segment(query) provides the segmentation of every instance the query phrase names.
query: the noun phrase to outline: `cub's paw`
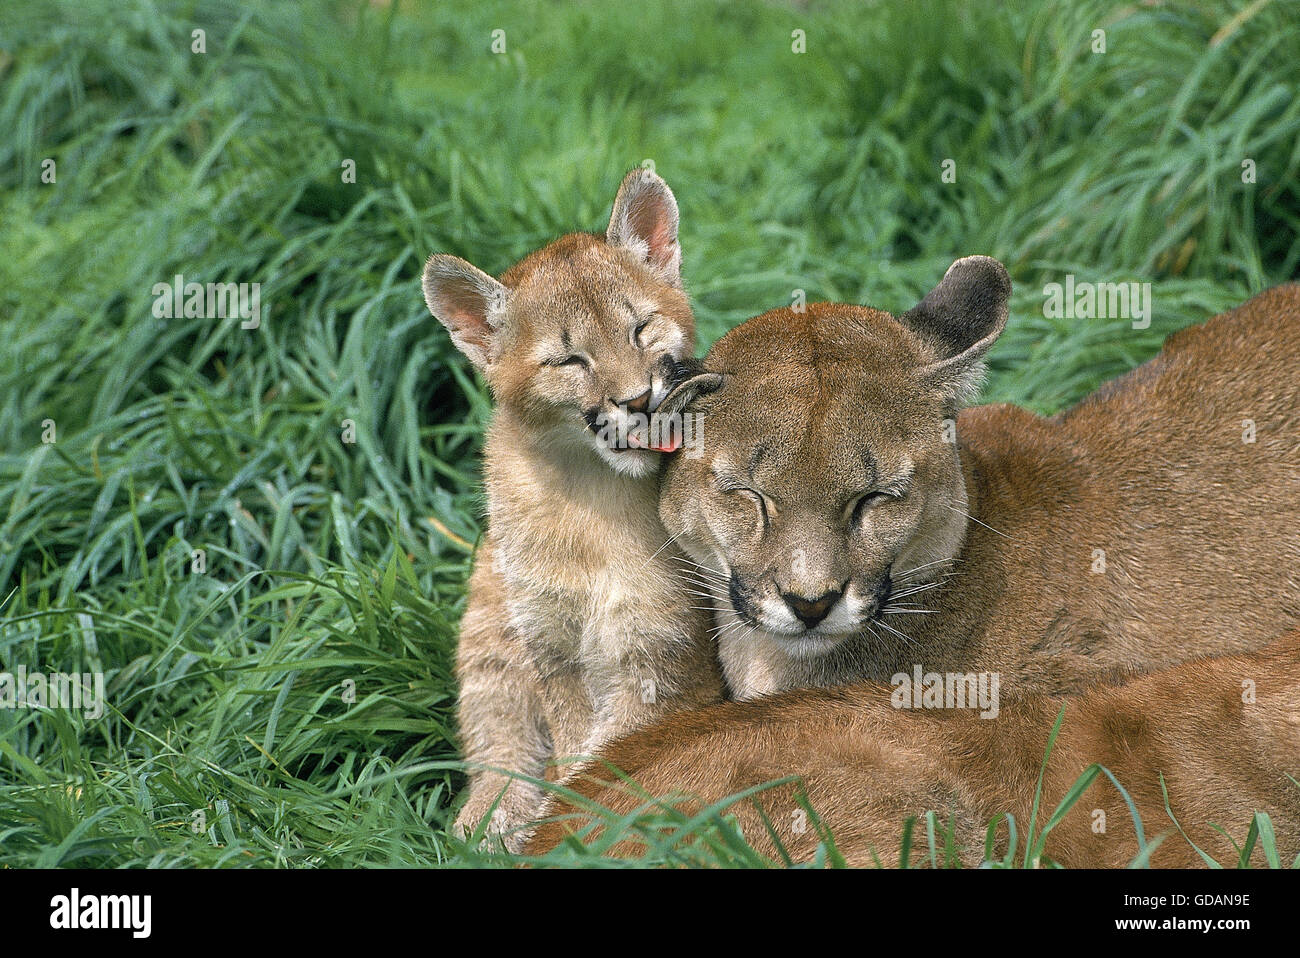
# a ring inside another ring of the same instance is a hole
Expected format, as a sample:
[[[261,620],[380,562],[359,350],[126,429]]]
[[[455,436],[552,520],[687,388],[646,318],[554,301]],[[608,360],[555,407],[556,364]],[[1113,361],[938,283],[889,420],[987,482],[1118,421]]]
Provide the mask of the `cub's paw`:
[[[535,788],[519,789],[513,784],[498,801],[499,790],[485,790],[480,794],[472,794],[458,814],[452,831],[463,840],[470,841],[477,836],[480,847],[501,849],[512,854],[518,854],[532,835],[534,824],[543,799]]]

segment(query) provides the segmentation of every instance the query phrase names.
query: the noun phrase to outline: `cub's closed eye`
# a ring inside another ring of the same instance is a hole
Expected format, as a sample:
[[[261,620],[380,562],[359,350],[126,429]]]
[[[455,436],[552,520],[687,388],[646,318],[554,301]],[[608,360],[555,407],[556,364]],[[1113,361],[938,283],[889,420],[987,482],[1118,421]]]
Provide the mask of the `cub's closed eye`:
[[[566,357],[547,360],[543,364],[552,367],[575,366],[585,366],[589,365],[588,361],[585,357],[575,354]]]
[[[640,346],[645,346],[644,336],[643,336],[656,317],[654,314],[641,321],[634,327],[632,338],[634,344]]]

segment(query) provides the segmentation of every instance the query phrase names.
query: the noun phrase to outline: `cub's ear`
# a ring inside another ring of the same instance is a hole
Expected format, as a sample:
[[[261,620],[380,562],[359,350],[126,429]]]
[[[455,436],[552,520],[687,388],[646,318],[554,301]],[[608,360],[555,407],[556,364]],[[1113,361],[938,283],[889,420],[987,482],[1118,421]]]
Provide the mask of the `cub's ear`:
[[[655,409],[654,415],[667,417],[681,413],[689,403],[699,396],[716,391],[723,385],[724,379],[722,374],[705,370],[697,359],[678,364],[674,379],[674,384]]]
[[[656,174],[647,169],[636,168],[625,177],[614,201],[611,217],[605,239],[612,246],[628,249],[668,283],[680,287],[681,250],[678,240],[679,211],[674,195],[665,182]]]
[[[503,317],[507,291],[505,286],[464,260],[450,255],[433,255],[427,262],[423,273],[422,284],[425,301],[430,312],[448,329],[454,345],[482,371],[489,365],[491,355],[490,342]]]
[[[922,377],[945,391],[955,406],[965,402],[976,395],[984,374],[983,357],[1004,329],[1007,321],[1011,282],[1005,267],[995,259],[985,256],[969,256],[956,261],[949,267],[940,283],[929,292],[917,306],[900,316],[900,321],[924,339],[940,358],[921,369]]]

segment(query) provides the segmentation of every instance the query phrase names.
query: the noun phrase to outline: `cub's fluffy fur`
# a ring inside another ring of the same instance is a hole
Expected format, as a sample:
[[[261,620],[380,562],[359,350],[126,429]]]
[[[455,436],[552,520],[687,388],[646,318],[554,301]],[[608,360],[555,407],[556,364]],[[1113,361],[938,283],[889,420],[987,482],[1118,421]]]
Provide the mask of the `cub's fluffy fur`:
[[[422,276],[426,304],[486,379],[497,405],[484,450],[489,529],[476,557],[458,648],[459,718],[465,758],[476,767],[457,823],[470,833],[495,806],[486,829],[517,849],[542,799],[540,788],[503,772],[542,777],[548,759],[591,753],[602,743],[673,709],[717,703],[722,697],[721,677],[707,636],[708,616],[691,594],[684,562],[657,518],[659,448],[669,448],[646,429],[645,414],[669,409],[679,382],[692,394],[717,378],[685,376],[680,361],[693,351],[694,319],[681,286],[677,203],[664,181],[646,170],[634,170],[619,187],[606,236],[572,233],[533,253],[496,280],[456,256],[434,255]]]

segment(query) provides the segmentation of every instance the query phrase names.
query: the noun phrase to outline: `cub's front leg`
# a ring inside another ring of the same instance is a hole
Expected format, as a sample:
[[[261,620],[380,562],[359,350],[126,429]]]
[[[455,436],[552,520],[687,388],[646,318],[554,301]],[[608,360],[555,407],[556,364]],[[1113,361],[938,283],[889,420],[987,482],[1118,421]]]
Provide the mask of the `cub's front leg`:
[[[541,778],[552,750],[545,718],[545,705],[535,667],[523,643],[508,626],[503,581],[493,566],[490,546],[486,542],[480,549],[470,581],[467,605],[461,624],[456,669],[460,693],[458,712],[463,758],[470,764],[468,796],[458,815],[454,827],[463,837],[472,834],[491,810],[486,836],[500,838],[508,851],[517,851],[527,839],[526,826],[533,821],[542,802],[542,790],[532,783],[505,775],[495,769]]]
[[[596,712],[583,752],[592,756],[605,744],[637,728],[652,724],[671,712],[711,705],[724,700],[724,685],[719,665],[704,637],[703,624],[682,622],[679,629],[663,636],[634,636],[632,641],[612,644],[617,652],[614,656],[602,657],[588,675]]]

